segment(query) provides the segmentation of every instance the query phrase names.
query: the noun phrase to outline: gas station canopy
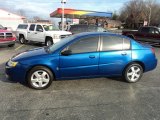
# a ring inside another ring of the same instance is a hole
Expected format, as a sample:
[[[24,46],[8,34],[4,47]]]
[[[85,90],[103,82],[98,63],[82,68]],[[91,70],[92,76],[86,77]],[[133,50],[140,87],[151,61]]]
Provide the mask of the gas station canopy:
[[[81,19],[89,17],[90,18],[101,17],[105,17],[109,18],[112,17],[112,13],[110,12],[100,12],[94,11],[80,10],[65,8],[64,11],[64,16],[67,18],[74,18],[78,19],[83,18]],[[54,17],[61,18],[62,16],[62,8],[58,8],[58,9],[50,14],[50,17]]]

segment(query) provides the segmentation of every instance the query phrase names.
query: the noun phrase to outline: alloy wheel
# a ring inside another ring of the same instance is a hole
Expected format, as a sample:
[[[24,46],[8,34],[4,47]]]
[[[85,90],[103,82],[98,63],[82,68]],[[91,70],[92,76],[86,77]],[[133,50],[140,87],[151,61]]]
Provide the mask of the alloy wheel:
[[[127,78],[130,80],[128,81],[135,82],[141,77],[142,71],[141,73],[141,68],[138,66],[134,66],[136,65],[132,66],[128,69],[127,74]]]
[[[34,87],[38,88],[42,88],[48,85],[50,80],[50,76],[49,75],[46,71],[42,70],[37,70],[39,71],[35,71],[31,76],[31,82]]]

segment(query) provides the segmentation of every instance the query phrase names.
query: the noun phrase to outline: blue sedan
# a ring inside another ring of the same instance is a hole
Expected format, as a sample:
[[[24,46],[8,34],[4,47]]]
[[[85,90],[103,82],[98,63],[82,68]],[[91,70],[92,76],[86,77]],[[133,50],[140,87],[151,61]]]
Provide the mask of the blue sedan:
[[[50,86],[53,80],[62,79],[71,79],[96,77],[111,76],[122,76],[127,82],[132,83],[139,81],[141,78],[143,73],[155,69],[157,65],[157,60],[154,49],[150,46],[141,44],[127,37],[119,35],[107,33],[83,33],[77,34],[63,39],[59,42],[49,47],[39,48],[34,49],[23,52],[12,57],[6,64],[6,74],[9,79],[19,81],[26,81],[31,88],[38,89],[44,89]]]

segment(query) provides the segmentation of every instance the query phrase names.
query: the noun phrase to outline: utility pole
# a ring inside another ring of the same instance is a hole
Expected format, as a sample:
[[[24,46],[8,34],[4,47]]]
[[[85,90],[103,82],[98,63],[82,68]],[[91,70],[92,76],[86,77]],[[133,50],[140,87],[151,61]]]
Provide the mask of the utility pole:
[[[64,3],[65,5],[67,0],[61,0],[62,6],[62,18],[61,23],[62,27],[62,31],[64,31]]]

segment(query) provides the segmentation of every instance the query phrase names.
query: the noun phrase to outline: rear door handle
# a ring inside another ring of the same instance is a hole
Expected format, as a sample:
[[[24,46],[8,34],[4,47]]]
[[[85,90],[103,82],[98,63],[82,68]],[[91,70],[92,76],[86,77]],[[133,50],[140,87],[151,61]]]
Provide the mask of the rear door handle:
[[[92,59],[96,57],[94,55],[90,55],[90,56],[88,57]]]
[[[28,33],[30,33],[29,31]]]
[[[35,34],[37,34],[36,32]]]
[[[123,56],[128,54],[126,52],[122,52],[121,55],[123,55]]]

